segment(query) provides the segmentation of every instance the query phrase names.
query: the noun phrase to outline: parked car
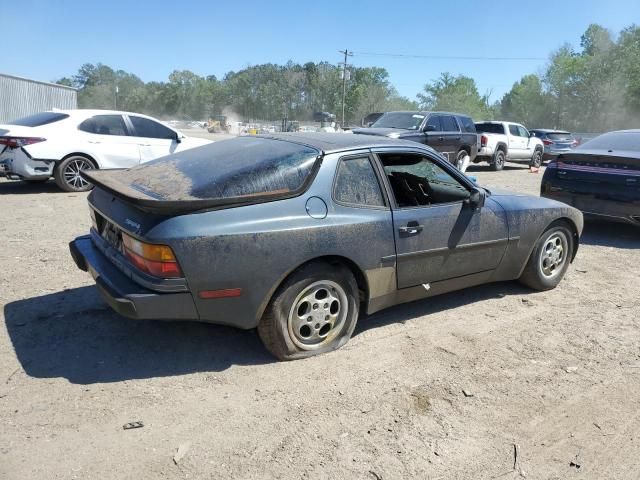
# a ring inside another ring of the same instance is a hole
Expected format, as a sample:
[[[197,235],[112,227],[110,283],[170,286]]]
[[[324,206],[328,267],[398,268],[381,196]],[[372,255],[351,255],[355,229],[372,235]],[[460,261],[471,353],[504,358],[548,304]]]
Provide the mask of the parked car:
[[[193,320],[257,329],[266,347],[279,359],[300,358],[332,350],[345,344],[353,332],[360,310],[369,314],[390,306],[487,282],[517,279],[538,291],[556,287],[575,255],[583,225],[580,211],[553,200],[488,190],[476,185],[432,149],[413,142],[364,135],[308,134],[299,133],[229,139],[123,171],[84,171],[83,176],[97,186],[88,197],[93,225],[89,234],[75,239],[69,246],[78,268],[91,273],[109,306],[127,318]]]
[[[94,169],[128,168],[167,155],[210,143],[209,140],[189,137],[151,117],[134,113],[100,110],[58,110],[43,112],[13,121],[5,125],[0,125],[0,175],[11,179],[32,182],[43,182],[53,177],[60,188],[66,191],[86,191],[93,187],[80,174],[83,170]]]
[[[558,200],[574,206],[590,216],[633,224],[640,227],[640,129],[609,132],[590,140],[568,152],[559,154],[548,166],[543,177],[541,187],[541,196]]]
[[[370,135],[385,136],[391,138],[409,140],[428,145],[445,156],[452,164],[464,171],[468,163],[474,160],[477,153],[477,137],[472,119],[468,116],[456,113],[444,112],[395,111],[397,112],[386,112],[368,128],[362,128],[352,129],[353,133]]]
[[[532,167],[541,167],[544,149],[542,140],[533,135],[521,124],[499,121],[483,121],[474,123],[478,134],[479,149],[474,163],[487,162],[493,170],[498,171],[503,169],[506,161],[527,161]]]
[[[557,157],[557,154],[569,152],[579,144],[578,140],[569,132],[561,130],[543,129],[533,129],[529,132],[542,141],[544,146],[543,160],[548,160]]]

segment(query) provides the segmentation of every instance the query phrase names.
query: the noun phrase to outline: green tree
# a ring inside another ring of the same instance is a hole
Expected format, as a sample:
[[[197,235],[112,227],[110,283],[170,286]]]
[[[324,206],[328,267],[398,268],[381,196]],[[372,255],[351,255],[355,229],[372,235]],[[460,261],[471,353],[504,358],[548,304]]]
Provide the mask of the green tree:
[[[492,115],[491,109],[488,103],[488,95],[481,96],[478,91],[475,82],[472,78],[461,75],[455,76],[445,72],[436,80],[425,85],[423,93],[419,93],[417,97],[421,108],[425,110],[438,110],[453,111],[467,114],[476,119],[481,119],[490,118]]]

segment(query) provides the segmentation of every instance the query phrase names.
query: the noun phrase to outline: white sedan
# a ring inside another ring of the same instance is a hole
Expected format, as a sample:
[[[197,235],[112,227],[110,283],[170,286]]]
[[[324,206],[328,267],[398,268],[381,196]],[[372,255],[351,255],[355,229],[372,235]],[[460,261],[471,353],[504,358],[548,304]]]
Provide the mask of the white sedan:
[[[12,179],[33,182],[47,181],[52,176],[60,188],[66,191],[87,191],[93,186],[80,176],[81,170],[96,169],[128,168],[164,156],[210,143],[207,139],[188,137],[150,117],[140,114],[116,111],[79,109],[47,111],[0,125],[0,175]]]

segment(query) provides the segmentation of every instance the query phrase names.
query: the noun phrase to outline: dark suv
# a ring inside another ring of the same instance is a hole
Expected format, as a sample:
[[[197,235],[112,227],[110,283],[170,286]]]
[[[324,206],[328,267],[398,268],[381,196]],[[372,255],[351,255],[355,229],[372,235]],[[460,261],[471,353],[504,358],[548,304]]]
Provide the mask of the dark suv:
[[[465,156],[469,154],[470,162],[474,160],[477,154],[477,136],[474,122],[469,116],[456,113],[444,112],[397,111],[385,113],[368,128],[354,129],[352,133],[384,136],[415,141],[430,146],[444,155],[450,162],[460,169],[463,165]]]

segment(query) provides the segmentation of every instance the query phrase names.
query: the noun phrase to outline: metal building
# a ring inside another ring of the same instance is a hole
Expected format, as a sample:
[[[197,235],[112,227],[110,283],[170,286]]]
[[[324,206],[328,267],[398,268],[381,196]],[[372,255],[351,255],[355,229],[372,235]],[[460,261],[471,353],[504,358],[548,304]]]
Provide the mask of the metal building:
[[[55,108],[64,109],[77,109],[77,90],[73,88],[55,84],[28,79],[0,73],[0,124],[35,113]]]

